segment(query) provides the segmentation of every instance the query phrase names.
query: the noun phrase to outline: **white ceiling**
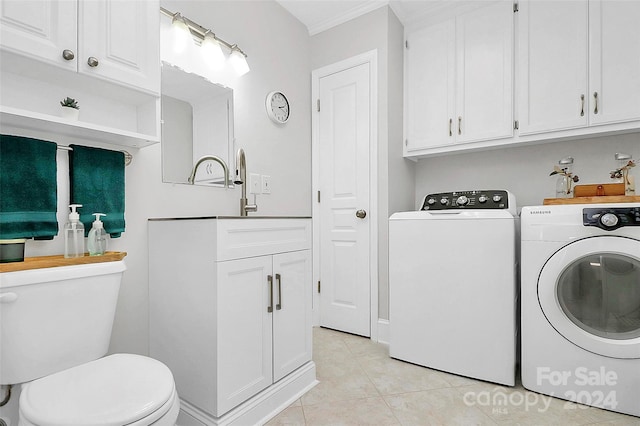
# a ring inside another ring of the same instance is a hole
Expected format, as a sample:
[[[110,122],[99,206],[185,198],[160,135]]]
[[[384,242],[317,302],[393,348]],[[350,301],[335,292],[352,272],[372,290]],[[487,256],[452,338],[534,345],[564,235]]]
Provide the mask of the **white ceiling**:
[[[389,5],[400,20],[405,26],[411,22],[421,18],[439,8],[443,7],[445,0],[275,0],[306,26],[310,34],[313,35],[360,16],[385,5]],[[457,0],[448,0],[449,4]]]

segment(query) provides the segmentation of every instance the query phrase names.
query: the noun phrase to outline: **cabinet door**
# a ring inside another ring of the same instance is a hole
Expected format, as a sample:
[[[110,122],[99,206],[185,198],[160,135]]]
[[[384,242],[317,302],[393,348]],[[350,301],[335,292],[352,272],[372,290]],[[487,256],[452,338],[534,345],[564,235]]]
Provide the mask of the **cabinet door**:
[[[272,275],[272,256],[260,257],[218,262],[217,283],[217,336],[199,336],[204,339],[217,339],[217,356],[216,363],[218,392],[216,409],[214,415],[218,417],[272,384],[272,314],[267,310],[271,300],[272,288],[267,277]]]
[[[77,2],[65,0],[3,0],[0,4],[0,31],[1,49],[29,57],[34,57],[60,67],[75,70],[77,61]],[[68,60],[63,59],[63,53],[65,49],[71,50],[76,58]]]
[[[273,260],[274,284],[273,339],[274,357],[273,361],[274,381],[277,381],[312,359],[312,290],[311,257],[310,250],[300,251],[274,255]]]
[[[79,2],[78,65],[79,72],[112,81],[156,94],[160,92],[159,27],[159,2],[155,0],[140,1],[118,0],[90,0]],[[91,57],[98,61],[94,67],[89,64]]]
[[[502,1],[459,16],[456,21],[456,114],[454,118],[456,138],[456,143],[511,137],[513,133],[513,8],[511,2]]]
[[[566,1],[532,1],[522,0],[519,6],[519,43],[518,66],[519,70],[518,111],[520,134],[526,134],[587,126],[589,98],[587,91],[588,5],[586,0]]]
[[[640,1],[591,0],[589,4],[590,64],[590,88],[589,92],[590,104],[590,124],[600,124],[640,119]]]
[[[451,144],[454,140],[453,128],[454,102],[454,59],[455,20],[451,20],[417,31],[407,36],[408,47],[405,51],[405,139],[405,155],[426,148]]]

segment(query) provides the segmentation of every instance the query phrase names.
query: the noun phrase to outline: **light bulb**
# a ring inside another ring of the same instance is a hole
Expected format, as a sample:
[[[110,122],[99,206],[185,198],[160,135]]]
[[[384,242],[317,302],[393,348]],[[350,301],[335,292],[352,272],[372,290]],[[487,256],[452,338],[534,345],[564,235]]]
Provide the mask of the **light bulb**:
[[[202,51],[203,56],[205,61],[212,69],[217,70],[221,69],[224,64],[225,58],[219,43],[215,38],[213,33],[210,31],[206,31],[204,39],[201,45]]]
[[[180,53],[184,51],[191,38],[191,34],[189,28],[184,19],[178,12],[173,16],[172,23],[172,30],[174,41],[174,50],[176,53]]]
[[[237,47],[233,47],[229,60],[232,66],[236,72],[239,77],[247,73],[250,69],[246,60],[245,56]]]

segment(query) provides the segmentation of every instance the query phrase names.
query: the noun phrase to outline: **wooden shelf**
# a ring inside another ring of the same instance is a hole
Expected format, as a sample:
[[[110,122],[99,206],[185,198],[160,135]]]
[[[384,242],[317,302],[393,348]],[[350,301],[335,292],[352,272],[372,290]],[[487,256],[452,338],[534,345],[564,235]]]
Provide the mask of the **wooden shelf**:
[[[13,262],[0,264],[0,272],[11,272],[35,269],[86,264],[117,261],[121,260],[128,254],[125,252],[113,252],[107,251],[104,255],[98,256],[90,256],[86,253],[84,257],[76,258],[66,258],[62,255],[47,256],[37,257],[25,258],[23,262]]]
[[[553,205],[576,204],[594,204],[617,203],[640,203],[640,196],[594,196],[592,197],[557,198],[548,198],[543,200],[543,205]]]

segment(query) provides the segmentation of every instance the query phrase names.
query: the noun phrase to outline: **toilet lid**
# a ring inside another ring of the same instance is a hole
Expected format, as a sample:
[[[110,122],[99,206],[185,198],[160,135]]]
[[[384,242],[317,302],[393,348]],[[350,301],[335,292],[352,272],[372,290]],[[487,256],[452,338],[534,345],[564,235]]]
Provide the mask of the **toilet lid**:
[[[174,381],[170,370],[161,362],[144,356],[129,354],[116,354],[77,366],[34,381],[26,385],[21,393],[19,406],[22,415],[32,423],[43,426],[55,426],[126,425],[147,417],[165,405],[174,394]]]

